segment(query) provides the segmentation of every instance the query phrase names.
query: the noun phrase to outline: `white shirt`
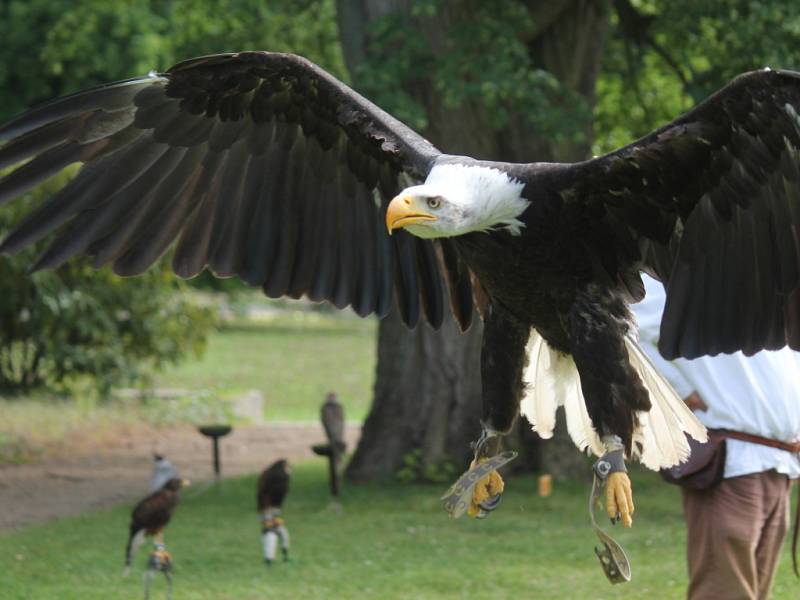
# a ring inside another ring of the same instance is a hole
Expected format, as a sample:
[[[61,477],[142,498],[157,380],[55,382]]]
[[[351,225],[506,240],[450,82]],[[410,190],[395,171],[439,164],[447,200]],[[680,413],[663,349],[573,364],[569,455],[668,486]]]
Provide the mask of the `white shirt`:
[[[792,442],[800,440],[800,355],[787,347],[778,351],[762,351],[749,358],[740,352],[690,360],[680,359],[670,362],[661,357],[657,349],[659,331],[665,300],[663,285],[643,274],[647,294],[645,299],[632,307],[640,327],[640,345],[682,398],[696,391],[708,407],[708,411],[696,411],[699,420],[709,428],[729,429],[782,441]],[[729,478],[773,469],[792,478],[800,477],[800,461],[797,455],[779,449],[728,438],[724,477]]]

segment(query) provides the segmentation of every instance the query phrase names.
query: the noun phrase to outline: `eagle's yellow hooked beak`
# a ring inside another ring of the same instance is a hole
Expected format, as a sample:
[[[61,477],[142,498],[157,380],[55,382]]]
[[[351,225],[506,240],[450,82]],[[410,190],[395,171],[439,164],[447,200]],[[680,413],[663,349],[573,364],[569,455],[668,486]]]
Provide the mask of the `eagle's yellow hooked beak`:
[[[415,198],[409,194],[403,193],[394,198],[387,207],[386,220],[387,229],[390,236],[394,229],[402,228],[408,225],[424,221],[434,221],[438,218],[419,207]]]

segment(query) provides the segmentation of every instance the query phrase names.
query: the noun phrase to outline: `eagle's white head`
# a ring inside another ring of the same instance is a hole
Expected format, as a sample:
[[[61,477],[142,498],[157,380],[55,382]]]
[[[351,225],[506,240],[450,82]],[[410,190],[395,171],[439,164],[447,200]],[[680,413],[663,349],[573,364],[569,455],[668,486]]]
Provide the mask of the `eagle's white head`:
[[[446,164],[434,166],[424,184],[407,188],[390,202],[387,210],[386,223],[390,234],[393,229],[404,228],[414,235],[423,238],[448,237],[500,228],[505,228],[513,235],[519,235],[523,224],[518,218],[530,203],[521,196],[524,184],[500,170],[488,167],[463,164]]]

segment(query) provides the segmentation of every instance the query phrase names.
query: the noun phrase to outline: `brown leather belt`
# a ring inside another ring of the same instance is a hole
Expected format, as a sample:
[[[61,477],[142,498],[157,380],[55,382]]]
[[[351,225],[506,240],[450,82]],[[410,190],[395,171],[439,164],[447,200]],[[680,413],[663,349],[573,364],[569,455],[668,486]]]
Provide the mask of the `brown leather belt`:
[[[730,430],[722,429],[710,429],[709,431],[714,434],[719,434],[723,437],[731,439],[735,439],[780,449],[792,453],[800,453],[800,442],[786,442],[763,437],[752,434]]]

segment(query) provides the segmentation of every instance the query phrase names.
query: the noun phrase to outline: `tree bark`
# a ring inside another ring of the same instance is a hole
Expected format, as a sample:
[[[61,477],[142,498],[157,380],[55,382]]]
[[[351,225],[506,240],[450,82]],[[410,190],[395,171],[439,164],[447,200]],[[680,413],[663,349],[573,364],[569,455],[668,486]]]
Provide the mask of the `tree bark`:
[[[410,333],[394,311],[381,322],[379,329],[378,360],[374,402],[364,426],[361,440],[346,473],[351,480],[361,481],[384,477],[397,471],[406,455],[415,450],[420,451],[416,466],[422,471],[438,467],[447,461],[463,463],[469,449],[469,442],[478,435],[481,408],[479,366],[480,350],[479,326],[463,337],[452,319],[448,319],[438,333],[425,324]]]
[[[361,481],[384,477],[398,470],[407,454],[418,449],[421,468],[449,461],[462,469],[470,452],[469,441],[476,438],[480,430],[481,403],[479,358],[482,327],[476,315],[471,330],[462,336],[451,318],[438,333],[423,324],[410,333],[395,314],[380,323],[378,343],[378,363],[373,404],[363,430],[363,437],[347,470],[349,479]],[[489,159],[516,162],[581,160],[590,153],[591,122],[584,123],[585,141],[553,141],[538,134],[525,115],[515,115],[501,131],[492,128],[486,110],[478,100],[464,102],[458,107],[445,106],[431,79],[423,72],[408,91],[426,110],[429,127],[422,133],[444,152]],[[531,13],[535,27],[529,39],[524,40],[533,64],[552,73],[593,106],[594,90],[607,23],[608,1],[588,0],[559,0],[542,9],[543,3],[530,1],[523,3]],[[368,56],[367,33],[370,24],[394,11],[411,11],[409,0],[337,0],[339,27],[346,63],[358,89],[358,68]],[[441,4],[435,17],[420,19],[418,33],[434,53],[439,53],[443,32],[460,20],[470,19],[469,1],[455,0]],[[559,475],[584,468],[585,462],[568,440],[570,450],[564,450],[564,435],[560,433],[541,456],[545,467]],[[524,421],[519,429],[529,432],[531,427]]]

